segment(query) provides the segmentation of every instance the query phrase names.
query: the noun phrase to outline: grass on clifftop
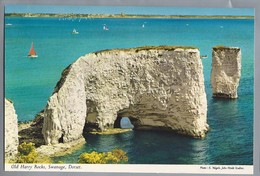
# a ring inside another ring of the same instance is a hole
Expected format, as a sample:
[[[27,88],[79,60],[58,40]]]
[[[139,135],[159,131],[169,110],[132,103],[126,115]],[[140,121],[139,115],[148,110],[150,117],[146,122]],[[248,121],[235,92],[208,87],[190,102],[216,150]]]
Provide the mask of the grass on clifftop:
[[[236,47],[231,47],[219,45],[220,46],[217,46],[213,47],[213,50],[220,49],[236,49],[240,50],[240,48]]]
[[[117,48],[113,49],[101,50],[93,53],[95,53],[96,54],[108,52],[113,51],[126,51],[124,52],[132,51],[136,52],[136,53],[140,51],[157,50],[162,50],[173,51],[177,49],[184,49],[182,50],[191,49],[199,49],[199,48],[191,46],[140,46],[142,47],[130,48],[121,48],[123,49]]]
[[[213,49],[225,49],[230,47],[220,45],[218,46],[213,47]]]
[[[170,51],[178,49],[185,49],[183,50],[190,49],[198,49],[197,47],[189,46],[143,46],[141,47],[134,48],[132,49],[137,51],[136,52],[143,50],[166,50]]]

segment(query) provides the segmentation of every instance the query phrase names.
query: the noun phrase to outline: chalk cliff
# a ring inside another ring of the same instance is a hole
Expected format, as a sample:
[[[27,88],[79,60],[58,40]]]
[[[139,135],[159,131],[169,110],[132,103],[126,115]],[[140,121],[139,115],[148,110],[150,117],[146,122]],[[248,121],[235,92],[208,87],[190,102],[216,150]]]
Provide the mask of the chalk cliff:
[[[241,52],[240,48],[234,47],[224,47],[220,46],[222,47],[214,47],[212,53],[212,63],[211,80],[211,84],[213,93],[213,97],[226,98],[236,98],[238,97],[237,93],[237,89],[239,85],[239,81],[241,76]]]
[[[6,99],[5,100],[5,159],[7,162],[15,156],[16,153],[17,155],[18,149],[18,122],[16,113],[12,102]]]
[[[207,114],[207,105],[204,82],[203,68],[198,49],[189,47],[160,46],[162,47],[143,47],[127,49],[123,49],[107,50],[89,54],[81,57],[63,71],[61,78],[48,102],[44,112],[44,123],[42,131],[47,144],[67,143],[82,137],[83,130],[92,130],[94,129],[103,131],[117,125],[120,118],[128,116],[135,129],[146,129],[169,130],[195,137],[204,137],[208,129],[206,120]]]

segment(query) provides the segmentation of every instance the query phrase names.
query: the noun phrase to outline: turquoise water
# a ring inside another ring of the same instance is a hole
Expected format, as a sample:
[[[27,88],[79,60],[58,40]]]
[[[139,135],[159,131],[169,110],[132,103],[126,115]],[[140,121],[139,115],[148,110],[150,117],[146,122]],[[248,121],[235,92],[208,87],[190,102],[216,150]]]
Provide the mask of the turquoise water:
[[[129,133],[104,136],[86,135],[87,143],[82,149],[70,155],[55,159],[69,162],[76,162],[79,154],[85,151],[107,151],[119,147],[125,150],[128,154],[130,163],[157,163],[180,164],[240,164],[251,165],[253,161],[253,141],[254,59],[254,20],[227,20],[205,19],[85,19],[67,20],[36,18],[6,18],[6,22],[13,25],[5,27],[5,96],[13,101],[20,121],[32,120],[37,112],[43,109],[57,82],[63,69],[82,55],[92,52],[105,49],[134,47],[148,45],[185,45],[198,47],[202,55],[209,55],[208,59],[203,59],[205,82],[208,104],[208,123],[211,129],[204,141],[174,134],[161,132],[134,131]],[[242,48],[242,75],[238,92],[239,98],[235,100],[215,100],[211,98],[210,76],[211,68],[211,57],[212,47],[218,45],[234,46]],[[39,56],[36,60],[26,58],[32,41],[34,42],[35,50]],[[104,23],[109,27],[109,31],[102,30]],[[79,35],[70,34],[74,28],[78,31]]]

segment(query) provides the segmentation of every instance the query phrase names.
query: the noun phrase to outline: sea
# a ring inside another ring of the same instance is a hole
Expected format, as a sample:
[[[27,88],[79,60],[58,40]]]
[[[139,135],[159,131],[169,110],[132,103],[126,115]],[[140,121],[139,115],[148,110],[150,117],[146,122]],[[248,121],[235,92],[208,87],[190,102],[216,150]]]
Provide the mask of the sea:
[[[34,18],[6,17],[5,22],[5,85],[5,97],[13,101],[19,122],[29,121],[46,106],[48,99],[51,95],[63,69],[83,55],[93,52],[107,49],[165,45],[184,46],[194,46],[199,48],[201,54],[209,57],[202,60],[203,65],[208,106],[207,119],[210,129],[205,139],[197,139],[168,132],[148,131],[133,131],[121,134],[105,135],[97,135],[85,134],[87,143],[80,149],[68,155],[54,158],[54,161],[62,161],[66,163],[77,163],[80,153],[94,151],[103,152],[110,151],[116,148],[121,148],[126,152],[129,159],[128,164],[174,164],[253,165],[253,133],[254,111],[254,19],[122,19],[102,18],[98,19],[60,18]],[[212,57],[212,46],[227,46],[240,47],[242,51],[242,73],[238,89],[238,99],[233,100],[213,99],[210,80]],[[26,58],[33,41],[38,58]],[[126,127],[131,125],[127,117],[122,122]],[[74,28],[80,33],[76,35],[71,34]],[[105,24],[109,30],[102,30]]]

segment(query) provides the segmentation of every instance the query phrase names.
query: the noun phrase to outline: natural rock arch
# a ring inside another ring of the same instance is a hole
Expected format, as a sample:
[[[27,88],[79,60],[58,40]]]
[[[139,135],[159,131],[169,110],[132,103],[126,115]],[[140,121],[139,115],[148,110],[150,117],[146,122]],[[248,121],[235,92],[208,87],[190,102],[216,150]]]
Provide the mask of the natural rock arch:
[[[91,129],[105,130],[108,128],[113,128],[116,119],[124,116],[129,117],[131,121],[136,129],[159,129],[170,130],[195,137],[204,137],[208,127],[206,120],[207,112],[207,105],[204,81],[203,68],[198,49],[189,47],[160,46],[162,47],[141,47],[137,48],[108,50],[89,54],[81,57],[63,71],[62,76],[49,100],[44,112],[44,117],[43,134],[47,144],[55,144],[62,140],[64,143],[79,139],[82,135],[84,127]]]

